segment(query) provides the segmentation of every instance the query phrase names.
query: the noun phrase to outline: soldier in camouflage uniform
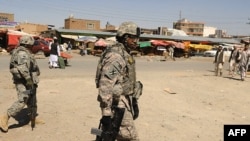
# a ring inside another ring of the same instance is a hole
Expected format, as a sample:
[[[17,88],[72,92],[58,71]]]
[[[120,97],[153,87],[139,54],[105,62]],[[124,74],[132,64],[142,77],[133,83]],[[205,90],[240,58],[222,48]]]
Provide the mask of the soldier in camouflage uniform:
[[[116,38],[118,42],[115,44],[109,47],[103,52],[98,65],[96,75],[96,87],[100,90],[97,98],[100,103],[102,114],[101,122],[105,127],[105,124],[110,124],[113,114],[112,105],[113,107],[115,102],[119,108],[125,108],[125,110],[118,135],[116,137],[117,141],[139,141],[137,132],[135,128],[134,121],[138,116],[139,112],[137,101],[139,97],[142,93],[142,85],[140,81],[136,81],[135,66],[135,62],[134,57],[130,55],[130,51],[138,47],[137,43],[140,35],[140,30],[136,24],[132,22],[123,22],[120,26],[117,32]]]
[[[8,121],[10,117],[14,117],[15,116],[27,105],[27,106],[30,111],[31,107],[31,103],[30,96],[28,93],[30,87],[36,87],[33,89],[36,89],[38,82],[38,77],[40,74],[39,68],[35,59],[27,48],[31,47],[34,43],[34,41],[33,37],[25,35],[21,37],[19,42],[20,46],[15,49],[12,54],[10,62],[10,71],[13,77],[13,81],[15,85],[17,92],[18,100],[9,108],[5,114],[0,117],[0,127],[2,131],[7,132],[8,130]],[[44,123],[43,121],[36,119],[36,123]],[[36,100],[35,98],[35,103],[33,108],[37,109]]]

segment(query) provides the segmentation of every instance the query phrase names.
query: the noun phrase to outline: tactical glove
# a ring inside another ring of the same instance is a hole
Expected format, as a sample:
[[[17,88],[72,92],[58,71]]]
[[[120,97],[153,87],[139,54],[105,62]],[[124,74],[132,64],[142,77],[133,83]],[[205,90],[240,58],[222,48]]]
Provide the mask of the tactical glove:
[[[112,119],[111,121],[111,116],[103,116],[101,120],[101,124],[102,122],[103,126],[108,127],[110,124],[111,126]]]
[[[30,78],[26,80],[26,84],[28,87],[32,87],[33,85],[33,80],[32,82],[31,78]]]
[[[101,120],[102,126],[103,131],[109,131],[107,132],[111,131],[112,127],[112,121],[111,116],[103,116]],[[108,138],[108,136],[103,137],[106,138]]]

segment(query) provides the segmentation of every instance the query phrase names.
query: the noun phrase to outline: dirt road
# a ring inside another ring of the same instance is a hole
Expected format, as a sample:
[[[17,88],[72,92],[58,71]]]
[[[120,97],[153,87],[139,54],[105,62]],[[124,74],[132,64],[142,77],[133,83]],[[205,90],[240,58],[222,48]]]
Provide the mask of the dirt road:
[[[225,65],[225,71],[223,77],[214,77],[212,58],[197,57],[190,59],[177,59],[177,61],[168,61],[162,62],[158,57],[137,57],[137,79],[141,81],[144,85],[143,94],[139,100],[140,108],[140,117],[135,121],[141,141],[223,141],[223,124],[250,124],[250,115],[249,111],[250,103],[250,98],[249,94],[250,88],[250,78],[248,77],[245,82],[240,81],[238,76],[234,79],[229,79],[227,69],[228,64]],[[9,124],[10,129],[8,133],[0,133],[0,141],[76,141],[92,141],[96,137],[90,134],[91,127],[97,127],[101,114],[96,100],[97,92],[94,81],[95,74],[98,57],[90,56],[81,56],[75,53],[74,56],[70,61],[71,66],[61,69],[48,69],[48,59],[39,59],[38,62],[41,69],[41,76],[37,94],[38,100],[38,107],[39,117],[47,123],[43,125],[38,125],[32,132],[30,125],[20,125],[23,121],[18,118],[19,122],[11,118]],[[3,113],[16,99],[16,92],[12,83],[11,76],[8,69],[9,55],[0,55],[0,98],[0,112]],[[169,91],[176,93],[171,95]]]

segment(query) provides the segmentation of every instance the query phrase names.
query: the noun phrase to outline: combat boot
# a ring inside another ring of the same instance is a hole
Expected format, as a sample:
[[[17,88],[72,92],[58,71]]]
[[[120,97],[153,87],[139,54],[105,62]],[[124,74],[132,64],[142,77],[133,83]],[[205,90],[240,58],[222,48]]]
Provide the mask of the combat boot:
[[[0,117],[0,128],[5,132],[9,131],[8,130],[8,121],[10,117],[6,112],[5,114]]]

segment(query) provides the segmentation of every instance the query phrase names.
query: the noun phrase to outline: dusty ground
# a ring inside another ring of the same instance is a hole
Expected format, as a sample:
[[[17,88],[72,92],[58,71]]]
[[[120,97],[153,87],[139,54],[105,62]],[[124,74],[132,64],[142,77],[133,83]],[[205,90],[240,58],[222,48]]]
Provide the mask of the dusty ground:
[[[212,58],[203,58],[199,57],[190,59],[177,59],[177,61],[169,61],[161,62],[158,58],[142,57],[137,57],[137,79],[144,83],[144,87],[143,94],[139,100],[140,108],[140,117],[135,121],[141,141],[223,141],[223,124],[250,124],[250,115],[249,111],[250,103],[250,98],[249,94],[250,88],[250,80],[249,76],[244,82],[238,80],[239,76],[234,79],[230,79],[227,75],[227,63],[225,69],[224,77],[214,77],[213,70]],[[38,99],[38,107],[39,117],[47,123],[43,125],[38,125],[32,132],[30,125],[23,125],[17,124],[25,122],[19,116],[16,120],[10,119],[9,126],[10,128],[8,133],[0,133],[0,141],[92,141],[96,137],[90,134],[91,127],[97,127],[100,117],[100,111],[96,100],[97,92],[94,82],[95,73],[98,57],[90,56],[86,56],[82,57],[75,53],[74,56],[70,61],[71,66],[64,70],[60,69],[49,69],[47,63],[47,59],[39,59],[38,62],[41,68],[42,73],[37,95]],[[16,99],[16,92],[12,83],[10,74],[8,69],[9,55],[0,55],[0,113],[3,113]],[[171,90],[177,94],[171,94],[163,89]]]

